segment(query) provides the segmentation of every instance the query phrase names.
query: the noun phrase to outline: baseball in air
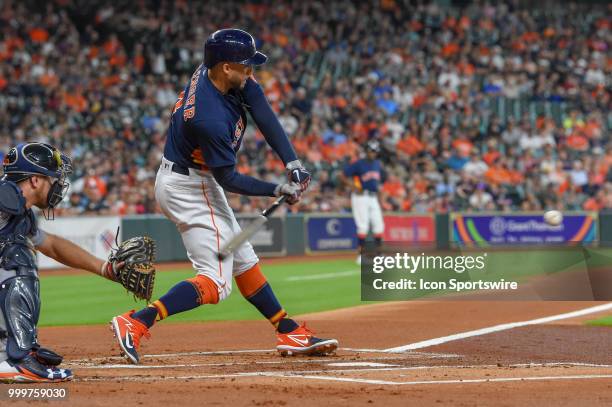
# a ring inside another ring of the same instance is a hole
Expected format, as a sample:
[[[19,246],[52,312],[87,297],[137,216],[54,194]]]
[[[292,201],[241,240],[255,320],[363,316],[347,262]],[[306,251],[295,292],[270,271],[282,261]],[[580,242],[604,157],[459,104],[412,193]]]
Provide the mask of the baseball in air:
[[[545,212],[544,217],[545,222],[550,225],[553,226],[557,226],[561,224],[563,220],[563,215],[560,211],[556,210],[552,210]]]

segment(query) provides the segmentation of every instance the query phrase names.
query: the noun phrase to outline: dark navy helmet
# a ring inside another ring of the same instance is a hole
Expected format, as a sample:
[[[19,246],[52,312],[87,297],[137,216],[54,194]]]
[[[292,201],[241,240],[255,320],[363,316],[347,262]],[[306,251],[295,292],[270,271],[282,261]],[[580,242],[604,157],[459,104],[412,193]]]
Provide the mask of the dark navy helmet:
[[[215,32],[207,39],[204,49],[204,65],[208,68],[214,67],[217,63],[224,62],[229,62],[238,63],[246,65],[261,65],[267,61],[267,56],[261,52],[257,51],[254,38],[247,32],[239,29],[229,28],[231,29],[222,29]]]
[[[71,172],[71,160],[57,149],[49,144],[35,142],[31,143],[22,143],[10,149],[3,161],[3,168],[4,174],[3,179],[15,182],[19,182],[34,175],[44,175],[52,178],[59,179],[68,172]]]
[[[54,207],[59,204],[66,194],[69,186],[67,177],[72,171],[72,162],[70,158],[62,153],[56,148],[46,143],[33,142],[31,143],[22,143],[10,149],[3,161],[3,170],[4,174],[1,180],[11,181],[17,183],[36,175],[42,175],[52,178],[52,185],[48,193],[46,208],[42,208],[44,214],[47,219],[52,219]]]

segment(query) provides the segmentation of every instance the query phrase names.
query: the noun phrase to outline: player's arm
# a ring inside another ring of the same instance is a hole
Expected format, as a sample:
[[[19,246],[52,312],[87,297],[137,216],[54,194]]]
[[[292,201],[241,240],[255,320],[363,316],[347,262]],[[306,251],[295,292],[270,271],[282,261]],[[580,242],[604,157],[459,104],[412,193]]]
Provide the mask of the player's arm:
[[[227,191],[240,194],[254,196],[276,196],[275,191],[277,184],[267,182],[236,172],[235,165],[226,166],[213,168],[211,170],[217,182]]]
[[[267,100],[262,88],[254,79],[249,78],[243,91],[245,101],[252,116],[267,142],[282,160],[286,167],[288,174],[290,180],[301,185],[302,192],[307,189],[311,179],[310,173],[305,170],[278,119]]]
[[[45,232],[39,242],[36,246],[39,251],[45,255],[71,268],[86,270],[95,274],[102,275],[103,266],[105,262],[68,240],[56,235]]]
[[[343,171],[339,174],[339,178],[346,187],[352,191],[360,192],[355,184],[354,178],[357,174],[357,163],[356,163],[346,165]]]
[[[238,173],[235,168],[236,164],[236,155],[231,144],[232,139],[230,130],[224,122],[218,122],[198,121],[191,124],[192,131],[197,135],[202,153],[207,166],[210,168],[216,180],[224,190],[250,196],[279,196],[282,194],[283,184],[270,183],[253,177]]]
[[[278,155],[285,165],[297,160],[298,158],[296,153],[286,134],[274,112],[269,104],[261,86],[253,79],[249,78],[244,88],[243,93],[245,101],[252,116],[267,142]]]

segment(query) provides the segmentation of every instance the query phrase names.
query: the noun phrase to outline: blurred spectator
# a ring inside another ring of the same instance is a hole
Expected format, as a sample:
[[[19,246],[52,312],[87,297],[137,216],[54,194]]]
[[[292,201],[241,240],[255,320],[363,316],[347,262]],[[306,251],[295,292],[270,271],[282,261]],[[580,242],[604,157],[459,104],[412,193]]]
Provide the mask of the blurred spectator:
[[[213,30],[231,25],[251,31],[270,60],[255,73],[302,161],[313,171],[314,185],[294,211],[349,211],[349,193],[337,181],[338,170],[361,153],[359,147],[371,138],[379,138],[384,147],[383,162],[391,176],[383,189],[384,209],[426,212],[458,210],[538,210],[545,207],[598,209],[612,208],[611,76],[610,50],[612,5],[600,3],[508,2],[458,2],[458,7],[400,0],[385,2],[351,2],[342,0],[281,3],[263,0],[250,5],[230,0],[211,7],[200,1],[155,2],[67,0],[52,2],[6,0],[0,6],[0,159],[9,146],[27,139],[55,143],[76,160],[70,199],[59,209],[67,213],[133,214],[158,211],[153,192],[155,175],[162,152],[169,115],[192,72],[202,62],[202,43]],[[285,178],[283,164],[273,155],[250,120],[238,165],[239,171],[277,182]],[[266,199],[229,196],[232,208],[249,212],[266,205]]]

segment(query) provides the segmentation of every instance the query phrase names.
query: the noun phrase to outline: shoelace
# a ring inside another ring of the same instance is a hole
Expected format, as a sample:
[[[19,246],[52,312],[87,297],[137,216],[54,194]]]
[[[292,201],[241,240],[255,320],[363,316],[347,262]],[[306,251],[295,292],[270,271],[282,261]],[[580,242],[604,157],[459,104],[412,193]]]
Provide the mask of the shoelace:
[[[134,320],[133,326],[134,328],[131,333],[132,337],[132,339],[136,348],[139,348],[140,342],[141,337],[143,336],[148,339],[149,339],[151,335],[150,334],[148,328],[143,324],[138,321]]]
[[[302,328],[304,330],[307,335],[314,336],[315,332],[308,328],[307,329],[306,322],[305,322],[299,327]]]

